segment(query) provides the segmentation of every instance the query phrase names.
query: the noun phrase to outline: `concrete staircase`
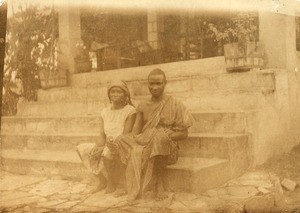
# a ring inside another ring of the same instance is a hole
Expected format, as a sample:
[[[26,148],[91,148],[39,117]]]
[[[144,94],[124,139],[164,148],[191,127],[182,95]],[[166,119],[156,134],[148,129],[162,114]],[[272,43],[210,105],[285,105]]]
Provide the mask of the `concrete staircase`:
[[[186,62],[181,62],[159,65],[166,73],[168,79],[167,92],[181,99],[192,112],[196,122],[190,130],[188,139],[180,142],[180,157],[178,163],[168,167],[168,182],[170,190],[192,192],[198,193],[204,190],[215,187],[224,183],[231,178],[241,175],[253,161],[253,138],[259,138],[254,130],[253,119],[258,112],[276,103],[274,73],[258,71],[242,73],[226,73],[224,66],[224,58],[216,58]],[[103,107],[108,104],[106,87],[108,81],[116,77],[127,80],[134,102],[137,103],[148,96],[146,77],[149,72],[154,66],[143,67],[94,73],[77,74],[72,77],[70,87],[42,90],[38,91],[38,101],[33,103],[26,103],[19,106],[17,116],[2,118],[1,140],[2,146],[2,164],[4,169],[15,173],[54,176],[60,176],[79,179],[86,175],[86,171],[82,166],[80,160],[75,151],[75,146],[81,143],[98,141],[98,131],[100,127],[99,115]],[[191,67],[183,73],[176,70],[172,72],[174,68]],[[202,68],[196,69],[194,64],[199,62]],[[218,71],[212,71],[215,66]]]

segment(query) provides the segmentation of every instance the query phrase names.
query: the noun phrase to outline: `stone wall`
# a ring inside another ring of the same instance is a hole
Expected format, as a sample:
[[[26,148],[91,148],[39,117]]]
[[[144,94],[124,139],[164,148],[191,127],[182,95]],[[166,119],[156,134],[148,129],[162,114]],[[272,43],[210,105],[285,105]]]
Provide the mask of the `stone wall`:
[[[298,127],[293,122],[295,118],[290,99],[290,91],[289,78],[290,76],[288,71],[279,69],[280,70],[272,70],[275,80],[275,90],[274,94],[265,94],[266,98],[271,95],[271,99],[272,103],[270,103],[259,111],[249,112],[247,118],[248,131],[252,133],[254,160],[254,164],[261,164],[274,155],[281,154],[290,151],[292,147],[300,143],[299,125]]]
[[[289,95],[290,111],[291,121],[290,125],[292,130],[299,131],[300,133],[300,51],[296,51],[296,26],[295,17],[293,16],[287,16],[286,19],[286,28],[287,26],[286,35],[286,44],[287,48],[286,57],[287,64],[286,66],[289,74],[288,79],[289,77]],[[296,11],[294,15],[297,15],[297,11]]]

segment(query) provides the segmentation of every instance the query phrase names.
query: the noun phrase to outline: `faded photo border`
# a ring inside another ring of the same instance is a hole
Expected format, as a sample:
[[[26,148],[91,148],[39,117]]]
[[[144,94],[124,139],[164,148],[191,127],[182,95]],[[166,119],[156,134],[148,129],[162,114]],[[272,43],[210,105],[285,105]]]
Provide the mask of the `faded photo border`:
[[[0,74],[0,84],[1,88],[0,101],[1,99],[0,108],[0,122],[1,122],[1,118],[2,100],[2,92],[3,78],[4,66],[5,48],[6,30],[7,11],[7,3],[4,2],[4,0],[1,0],[0,3]],[[1,128],[1,124],[0,125],[0,130]]]
[[[260,73],[258,75],[265,76],[259,79],[255,77],[253,79],[253,82],[249,83],[250,86],[256,87],[251,85],[257,83],[262,91],[260,91],[266,97],[271,93],[278,89],[278,94],[281,103],[278,104],[279,107],[282,107],[277,112],[274,106],[274,109],[271,107],[267,109],[263,113],[259,114],[260,112],[255,114],[254,110],[250,112],[244,113],[244,112],[229,112],[230,113],[242,114],[249,117],[243,118],[239,120],[242,120],[242,125],[250,125],[251,131],[256,131],[257,134],[267,141],[264,144],[259,144],[261,138],[252,138],[248,132],[242,132],[248,134],[247,137],[256,140],[255,148],[248,144],[248,139],[244,140],[245,138],[235,135],[229,131],[230,134],[233,134],[228,137],[234,137],[237,136],[239,139],[233,142],[239,142],[240,139],[244,144],[238,144],[237,147],[230,147],[239,154],[234,153],[224,154],[224,150],[219,151],[222,152],[225,156],[232,154],[237,160],[235,162],[230,162],[232,167],[232,165],[238,165],[230,172],[235,173],[235,179],[246,173],[245,171],[250,168],[256,168],[256,165],[260,165],[261,162],[266,162],[268,158],[275,156],[277,154],[284,154],[287,150],[291,150],[292,147],[300,143],[300,135],[298,131],[300,127],[300,116],[297,115],[297,107],[300,106],[300,75],[299,75],[300,61],[300,0],[28,0],[30,4],[43,5],[51,8],[58,7],[61,13],[66,5],[69,5],[65,8],[74,6],[76,11],[79,7],[88,10],[89,8],[104,8],[111,9],[113,11],[126,11],[122,13],[131,13],[132,11],[147,10],[147,11],[169,11],[176,13],[177,11],[184,11],[185,13],[189,13],[189,11],[201,13],[202,10],[204,13],[222,14],[225,13],[237,13],[237,12],[245,11],[245,12],[262,11],[267,13],[266,18],[269,14],[279,14],[283,16],[295,17],[296,28],[294,33],[296,36],[295,54],[292,56],[292,59],[288,58],[288,54],[285,55],[287,58],[285,59],[272,57],[271,62],[275,64],[276,69],[271,67],[267,67],[263,74]],[[256,196],[256,195],[263,196],[273,193],[275,198],[265,197],[262,200],[255,198],[247,203],[242,209],[239,206],[238,209],[234,209],[235,211],[242,212],[245,210],[247,204],[250,210],[249,212],[253,211],[254,212],[257,210],[262,211],[267,209],[269,212],[271,212],[278,197],[275,196],[281,196],[282,197],[283,189],[293,191],[288,188],[289,187],[293,188],[294,191],[297,185],[297,181],[289,182],[290,180],[288,180],[282,183],[281,180],[277,176],[270,175],[270,173],[266,172],[267,174],[254,171],[254,173],[246,174],[246,177],[239,180],[247,185],[248,183],[252,184],[254,182],[260,184],[265,184],[263,187],[250,187],[246,189],[246,194],[248,193],[249,195]],[[147,83],[147,77],[145,73],[142,77],[139,76],[134,81],[131,79],[132,76],[141,74],[144,68],[147,73],[152,67],[141,68],[134,70],[130,75],[127,76],[126,72],[120,73],[118,70],[120,67],[111,69],[104,69],[100,70],[96,69],[92,63],[91,66],[93,68],[92,73],[97,71],[99,73],[96,77],[101,80],[98,81],[88,76],[88,73],[85,73],[76,72],[75,69],[70,72],[70,70],[63,68],[64,72],[68,73],[68,76],[70,73],[73,74],[81,73],[73,78],[71,79],[73,82],[78,83],[80,89],[81,83],[83,86],[81,87],[88,87],[88,82],[97,86],[101,84],[107,86],[108,85],[108,81],[115,78],[121,78],[128,82],[132,83],[130,88],[126,88],[126,92],[130,93],[133,87],[138,97],[138,95],[142,96],[145,92],[148,92],[148,87],[144,85]],[[4,77],[5,64],[5,42],[7,40],[6,25],[9,17],[12,15],[13,11],[18,9],[10,7],[10,3],[22,2],[22,0],[8,0],[5,3],[4,0],[0,0],[0,86],[3,88],[3,77]],[[209,74],[209,69],[216,65],[217,69],[223,69],[226,74],[231,72],[228,69],[225,71],[225,65],[227,65],[223,59],[223,55],[218,55],[215,60],[213,59],[211,61],[203,63],[192,63],[189,66],[199,66],[204,65],[204,73],[197,73],[196,68],[193,68],[190,74],[188,70],[186,75],[187,75],[191,83],[193,79],[198,74],[203,76]],[[286,136],[284,134],[288,134],[288,132],[284,132],[286,129],[279,133],[284,136],[282,138],[274,139],[274,135],[276,137],[276,134],[271,134],[273,128],[277,130],[281,128],[281,124],[277,126],[268,123],[268,119],[271,118],[271,123],[273,118],[275,121],[279,120],[286,115],[291,116],[291,120],[293,120],[293,124],[288,123],[289,121],[290,117],[286,120],[281,120],[286,126],[295,125],[293,130],[294,135],[288,136],[291,141],[283,145],[281,140]],[[167,65],[165,66],[168,70],[166,71],[166,75],[176,79],[178,73],[180,79],[182,76],[180,76],[184,71],[185,65],[180,65],[180,68],[176,69],[174,73],[172,69],[177,65]],[[235,180],[231,182],[227,186],[235,188],[227,190],[226,193],[233,194],[240,198],[239,195],[245,193],[245,191],[239,191],[240,189],[236,189],[235,185],[239,184]],[[207,208],[200,199],[194,198],[186,202],[184,205],[184,208],[191,206],[197,206],[197,201],[199,202],[199,206],[203,207],[204,209]],[[267,35],[264,39],[272,38],[272,41],[269,41],[269,45],[272,42],[274,43],[274,49],[270,48],[275,51],[280,51],[280,48],[276,46],[276,35],[273,36],[267,33]],[[72,41],[72,49],[70,44],[66,45],[69,56],[75,56],[74,50],[75,39]],[[70,33],[72,30],[66,29],[66,26],[54,26],[67,32],[68,35],[64,39],[74,39]],[[207,196],[213,197],[221,194],[222,198],[224,191],[216,189],[215,191],[210,191]],[[74,69],[75,60],[72,59],[76,57],[70,57],[71,59],[63,58],[64,61],[62,62],[69,65],[71,62]],[[68,79],[69,76],[66,77],[66,76],[63,76],[62,84],[64,86],[70,84],[70,79]],[[219,182],[217,171],[214,174],[210,173],[212,181]],[[178,196],[178,200],[189,199],[190,195],[185,194]],[[178,178],[174,182],[179,183],[180,186],[183,186],[184,189],[184,180]],[[98,110],[95,110],[97,105],[89,105],[87,108],[93,112]],[[101,195],[102,203],[110,203],[109,199]],[[283,36],[287,41],[285,45],[282,46],[292,49],[290,44],[288,42],[287,36]],[[223,167],[219,166],[217,169],[221,171],[220,173],[229,166],[227,164]],[[290,70],[287,72],[286,76],[278,71],[280,69]],[[84,49],[83,52],[86,48],[83,44],[76,44],[76,49],[78,47]],[[72,14],[68,13],[68,15],[71,15],[64,20],[66,24],[71,22],[66,21],[69,18],[72,18]],[[41,187],[41,190],[44,190],[43,186],[37,184],[38,181],[33,183],[36,184],[36,188]],[[2,91],[0,96],[1,104],[0,104],[0,112],[2,110]],[[199,94],[193,98],[197,99],[198,102],[195,101],[195,103],[199,103],[201,98],[199,98]],[[52,187],[55,192],[55,185],[51,185],[52,183],[49,184],[47,190]],[[229,178],[232,174],[226,174],[224,179],[228,178],[227,180],[232,180]],[[209,122],[202,126],[205,130],[206,126],[212,125]],[[96,203],[98,198],[91,199],[91,203]],[[80,31],[77,26],[72,26],[70,28]],[[246,102],[249,99],[244,95],[242,100]],[[254,122],[260,121],[259,119],[263,120],[261,124],[256,126],[257,123]],[[31,99],[37,101],[37,95],[32,95],[33,98]],[[159,67],[165,67],[159,63],[153,64]],[[228,204],[225,202],[221,204],[225,206],[223,210],[226,211],[226,205]],[[256,69],[252,69],[255,72],[259,71],[262,66]],[[178,89],[178,87],[175,82],[173,85],[173,88]],[[151,205],[156,205],[150,202],[147,204],[151,206],[151,212],[153,210]],[[96,98],[98,95],[96,92],[91,95]],[[80,211],[77,212],[85,212],[84,205]],[[277,54],[279,57],[285,54],[274,53],[274,55]],[[78,38],[80,32],[74,32]],[[207,114],[204,113],[208,118],[211,112],[208,112]],[[233,126],[240,131],[240,126]],[[70,202],[71,204],[68,205],[72,206],[72,201],[67,200],[66,203]],[[205,84],[212,79],[207,80],[207,82],[198,81]],[[266,126],[267,131],[265,131],[261,128]],[[264,186],[271,185],[272,187],[266,187],[268,190],[265,189]],[[219,210],[221,213],[223,206],[220,206]],[[102,209],[104,213],[107,210],[106,207]],[[285,67],[279,67],[285,62]],[[111,71],[111,72],[106,72],[101,74],[101,71]],[[239,82],[237,84],[242,86],[243,82]],[[47,96],[45,91],[44,99],[46,100]],[[222,101],[223,97],[221,97],[223,94],[218,96]],[[257,162],[252,161],[254,158],[258,159]],[[264,26],[268,25],[267,21],[264,22]],[[294,95],[292,98],[287,91]],[[95,47],[99,48],[99,44],[95,44]],[[255,104],[261,100],[254,100]],[[205,185],[206,184],[200,181],[199,184]],[[124,69],[129,70],[131,67],[126,67]],[[284,26],[284,23],[281,22],[280,26]],[[59,184],[64,185],[62,188],[65,187],[66,183]],[[229,79],[228,82],[224,82],[230,84],[231,81]],[[104,94],[102,90],[97,90],[98,93],[99,91]],[[116,207],[117,210],[119,203],[116,204]],[[286,30],[287,32],[290,33],[290,29]],[[222,62],[222,65],[218,65],[219,62]],[[92,129],[96,124],[93,126],[89,124]],[[184,87],[182,83],[179,87]],[[38,85],[40,89],[43,85]],[[293,112],[297,116],[293,117]],[[0,147],[0,152],[2,152],[2,147]],[[74,202],[74,207],[78,203]],[[249,121],[250,116],[253,120]],[[79,91],[78,94],[84,94]],[[2,116],[2,113],[0,114],[0,120]],[[182,202],[176,205],[182,205]],[[60,97],[62,100],[59,100],[63,102],[63,98]],[[1,120],[0,121],[0,129],[1,129]],[[26,4],[26,0],[22,3]],[[270,20],[270,18],[267,18],[265,20]],[[193,59],[185,59],[186,61]],[[184,85],[188,87],[188,83]],[[105,94],[107,96],[107,91],[105,91]],[[295,177],[295,179],[299,179],[299,177]],[[34,192],[38,194],[38,190]],[[67,205],[70,210],[72,208]],[[198,85],[201,91],[201,86]],[[76,117],[71,112],[72,116]],[[39,179],[40,183],[43,180]],[[91,211],[96,210],[91,208]],[[243,88],[247,90],[246,86]],[[238,120],[236,117],[232,118]],[[273,144],[266,144],[270,142]],[[227,191],[232,190],[231,193]],[[45,90],[46,92],[50,87]],[[107,104],[108,100],[104,103]],[[270,134],[273,138],[269,137]],[[27,206],[24,207],[25,211]],[[164,212],[166,209],[161,210]],[[280,43],[280,45],[286,41]],[[93,57],[97,57],[94,54]],[[235,78],[236,82],[238,78]],[[173,94],[176,95],[176,91]],[[50,112],[52,109],[48,109]],[[216,112],[222,114],[216,110]],[[278,147],[283,150],[279,150]],[[252,149],[258,149],[254,151]],[[249,156],[243,156],[249,154]],[[242,160],[239,163],[238,160]],[[269,192],[269,188],[272,188]],[[281,200],[279,202],[285,202]],[[276,81],[273,79],[277,78]],[[220,105],[221,101],[218,102]],[[227,103],[224,102],[225,106]],[[78,18],[78,13],[76,17]],[[223,49],[222,51],[227,51]],[[217,72],[215,74],[220,74]],[[277,88],[274,86],[276,84]],[[287,107],[287,105],[292,105]],[[61,113],[63,118],[63,113]],[[258,152],[254,154],[255,151]],[[77,176],[73,174],[70,175]],[[298,185],[300,184],[298,180]],[[43,95],[43,92],[40,93]],[[229,106],[231,103],[228,103]],[[70,104],[67,105],[70,107]],[[32,170],[35,170],[33,167]],[[53,211],[56,211],[54,208]]]

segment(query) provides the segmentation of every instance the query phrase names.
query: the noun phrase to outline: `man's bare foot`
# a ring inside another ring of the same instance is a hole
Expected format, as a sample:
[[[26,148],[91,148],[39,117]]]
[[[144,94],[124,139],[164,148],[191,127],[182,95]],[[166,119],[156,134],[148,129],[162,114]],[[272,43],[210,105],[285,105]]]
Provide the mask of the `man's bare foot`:
[[[136,199],[133,197],[128,195],[127,199],[126,200],[127,205],[133,205]]]
[[[165,192],[157,192],[156,197],[156,201],[161,201],[167,198],[168,198],[168,196],[167,192],[163,191]]]
[[[114,197],[117,197],[115,198],[120,197],[126,195],[127,193],[126,189],[122,188],[117,190],[116,190],[114,194]]]
[[[111,182],[108,182],[106,188],[105,189],[105,193],[108,194],[114,192],[116,189],[115,185]]]
[[[168,195],[164,188],[162,178],[159,178],[157,182],[156,189],[156,201],[160,201],[165,199],[168,198]]]

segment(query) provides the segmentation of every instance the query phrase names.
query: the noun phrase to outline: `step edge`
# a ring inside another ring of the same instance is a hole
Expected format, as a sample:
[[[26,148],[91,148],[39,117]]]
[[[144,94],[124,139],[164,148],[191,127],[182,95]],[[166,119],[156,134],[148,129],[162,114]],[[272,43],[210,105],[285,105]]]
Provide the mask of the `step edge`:
[[[44,155],[44,151],[38,151],[39,155],[43,155],[41,158],[37,157],[37,151],[31,151],[26,150],[27,154],[30,154],[30,157],[28,157],[24,156],[24,151],[22,157],[21,151],[17,150],[17,152],[13,153],[9,153],[16,150],[12,149],[10,150],[3,150],[1,154],[1,158],[5,161],[5,159],[16,160],[38,161],[41,162],[54,162],[69,163],[73,163],[80,164],[82,163],[80,159],[75,150],[73,151],[75,152],[67,151],[68,154],[74,155],[70,158],[64,157],[66,156],[66,152],[58,153],[60,154],[55,157],[52,158]],[[197,171],[213,166],[215,166],[220,164],[229,162],[230,161],[226,159],[216,158],[197,158],[183,157],[179,157],[179,159],[184,159],[195,160],[199,161],[204,159],[207,161],[215,161],[211,163],[203,165],[194,169],[191,168],[191,166],[187,166],[187,168],[178,168],[178,164],[176,169],[176,164],[170,165],[169,164],[168,169],[172,169],[192,171]],[[56,153],[60,151],[47,151],[47,154],[52,153]],[[75,159],[75,156],[77,156],[77,159]]]
[[[28,131],[20,133],[8,132],[3,132],[3,130],[2,130],[0,135],[0,139],[3,136],[20,136],[45,137],[97,137],[101,135],[93,133],[81,134],[77,134],[72,132],[68,133],[54,133],[52,132],[48,133],[44,133],[28,132]],[[189,133],[188,138],[227,138],[242,137],[246,137],[250,134],[246,133]]]
[[[77,134],[72,132],[70,133],[53,133],[53,131],[51,135],[51,133],[47,133],[33,132],[24,132],[20,133],[6,132],[1,131],[0,135],[0,139],[3,136],[23,136],[42,137],[96,137],[100,136],[99,134],[91,133],[81,134],[83,133]]]
[[[80,157],[77,155],[76,150],[72,151],[57,151],[31,150],[25,149],[21,150],[15,149],[6,149],[1,151],[1,158],[5,160],[5,159],[18,160],[31,160],[47,162],[56,162],[75,163],[81,163]],[[55,154],[55,158],[54,156],[50,154]]]
[[[24,116],[20,115],[10,116],[2,116],[1,118],[6,120],[9,119],[52,119],[58,119],[58,118],[62,119],[81,118],[99,118],[101,117],[100,112],[99,114],[87,115],[73,116],[75,115],[63,116],[56,116],[52,115],[48,117],[38,116],[35,115],[31,116]],[[192,115],[197,114],[245,114],[245,115],[249,113],[258,112],[263,109],[255,108],[257,109],[241,110],[211,110],[207,111],[201,110],[191,110],[190,112]]]
[[[230,163],[229,159],[215,158],[198,158],[194,157],[196,158],[191,158],[192,159],[190,160],[195,160],[200,161],[204,159],[208,161],[212,161],[214,162],[207,163],[207,161],[205,165],[198,165],[194,168],[190,168],[193,167],[195,166],[186,165],[188,166],[186,167],[182,167],[182,165],[175,164],[167,166],[168,169],[175,170],[181,170],[195,172],[200,171],[200,170],[212,167],[217,166],[221,164],[225,164]],[[178,157],[182,159],[186,158],[190,158],[190,157]]]

